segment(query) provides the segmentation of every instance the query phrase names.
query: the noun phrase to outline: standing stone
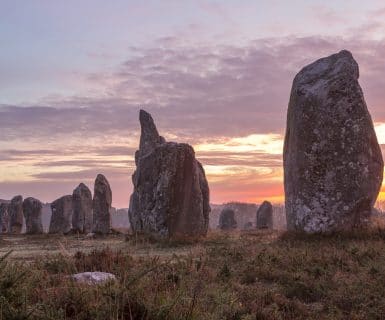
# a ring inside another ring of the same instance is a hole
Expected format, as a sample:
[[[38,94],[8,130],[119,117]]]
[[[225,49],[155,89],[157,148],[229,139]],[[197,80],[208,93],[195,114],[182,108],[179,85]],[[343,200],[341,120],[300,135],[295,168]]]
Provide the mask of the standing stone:
[[[9,231],[9,203],[2,202],[1,204],[0,202],[0,232],[1,234],[8,233]]]
[[[236,229],[237,227],[237,223],[235,219],[235,215],[234,210],[228,208],[224,208],[221,212],[219,220],[219,228],[222,230],[229,230]]]
[[[42,216],[42,203],[38,200],[34,198],[30,197],[23,201],[23,211],[26,223],[26,233],[29,234],[39,234],[43,233],[43,227],[41,218]]]
[[[260,206],[257,211],[256,216],[256,223],[257,229],[272,229],[273,227],[273,209],[272,204],[268,201],[264,201]]]
[[[141,128],[140,148],[135,155],[135,160],[137,168],[132,177],[134,189],[130,199],[129,216],[131,227],[134,232],[143,232],[161,238],[181,238],[200,237],[207,234],[210,208],[209,203],[209,188],[202,165],[196,160],[194,150],[190,145],[182,143],[166,142],[164,138],[160,136],[150,114],[141,109],[139,117]]]
[[[23,225],[23,197],[20,195],[13,197],[9,205],[9,209],[10,225],[10,232],[13,233],[17,234],[21,233]]]
[[[72,200],[73,211],[72,222],[72,227],[75,232],[88,233],[92,231],[92,218],[93,220],[92,211],[92,196],[91,192],[88,187],[84,183],[80,183],[78,187],[73,191]]]
[[[96,178],[94,187],[93,210],[93,232],[96,233],[106,234],[110,232],[111,228],[111,217],[110,212],[112,200],[112,192],[109,184],[106,178],[102,174],[98,174],[97,178]]]
[[[58,199],[51,203],[51,209],[52,213],[50,223],[49,229],[49,233],[56,233],[67,234],[71,230],[72,210],[72,195],[67,195]]]
[[[349,51],[341,52],[319,60],[303,68],[295,77],[292,88],[287,117],[287,125],[284,149],[284,177],[287,226],[288,230],[302,230],[306,232],[324,232],[340,230],[348,230],[366,223],[370,215],[381,186],[383,175],[383,161],[371,118],[366,105],[361,87],[358,82],[359,68]]]

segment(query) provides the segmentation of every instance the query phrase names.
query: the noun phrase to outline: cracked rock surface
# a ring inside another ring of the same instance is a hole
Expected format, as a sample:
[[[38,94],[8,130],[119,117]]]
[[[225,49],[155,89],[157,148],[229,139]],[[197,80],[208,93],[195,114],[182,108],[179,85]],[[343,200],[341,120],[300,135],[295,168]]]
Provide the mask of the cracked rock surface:
[[[164,138],[160,136],[150,114],[141,109],[139,117],[141,128],[140,148],[135,154],[136,170],[132,177],[134,189],[130,199],[129,216],[131,227],[134,232],[141,232],[163,238],[199,237],[207,234],[210,208],[209,203],[209,188],[202,165],[196,160],[193,148],[189,145],[184,143],[166,142]]]
[[[370,115],[367,108],[359,81],[359,68],[351,53],[346,50],[318,60],[302,69],[296,76],[293,82],[287,116],[287,124],[284,148],[284,179],[287,226],[289,230],[302,230],[306,232],[326,232],[340,230],[348,230],[366,223],[371,213],[382,183],[383,173],[383,160]]]

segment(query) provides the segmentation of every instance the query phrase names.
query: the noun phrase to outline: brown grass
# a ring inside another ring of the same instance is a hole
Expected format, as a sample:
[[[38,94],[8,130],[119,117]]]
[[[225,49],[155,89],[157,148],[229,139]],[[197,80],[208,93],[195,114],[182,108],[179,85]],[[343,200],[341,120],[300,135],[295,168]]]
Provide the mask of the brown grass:
[[[154,243],[145,237],[126,240],[121,236],[80,242],[77,238],[24,237],[6,248],[15,247],[15,251],[6,260],[6,266],[0,267],[0,319],[54,319],[229,319],[233,320],[270,319],[384,319],[385,309],[385,233],[383,228],[324,236],[257,231],[226,233],[211,233],[205,240],[190,243],[170,242]],[[78,285],[69,280],[68,275],[83,271],[102,271],[114,273],[119,281],[99,286]],[[42,248],[40,257],[25,256],[30,263],[25,264],[21,253],[28,252],[28,248],[38,248]],[[47,255],[47,240],[52,254]],[[11,260],[15,254],[17,259]],[[84,243],[85,250],[80,246]]]

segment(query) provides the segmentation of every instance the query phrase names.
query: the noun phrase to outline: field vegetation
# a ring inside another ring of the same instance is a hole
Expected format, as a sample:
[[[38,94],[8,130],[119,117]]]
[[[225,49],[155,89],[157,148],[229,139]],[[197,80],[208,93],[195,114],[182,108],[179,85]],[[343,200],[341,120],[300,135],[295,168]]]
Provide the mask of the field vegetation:
[[[261,231],[218,233],[214,232],[200,242],[154,242],[149,238],[116,236],[92,240],[82,240],[75,236],[67,237],[43,236],[4,236],[0,241],[2,256],[0,264],[0,319],[187,319],[227,319],[231,320],[272,319],[384,319],[385,309],[385,231],[380,228],[325,236]],[[118,280],[100,285],[88,285],[75,283],[70,279],[71,274],[85,271],[103,271],[115,274]]]

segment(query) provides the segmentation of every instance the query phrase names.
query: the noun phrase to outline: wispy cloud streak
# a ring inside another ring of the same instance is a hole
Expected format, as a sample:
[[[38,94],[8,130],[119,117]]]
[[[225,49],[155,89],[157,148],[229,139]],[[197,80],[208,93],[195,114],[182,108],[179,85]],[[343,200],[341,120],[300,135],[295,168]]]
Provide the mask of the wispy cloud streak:
[[[160,131],[167,139],[192,143],[196,148],[198,157],[206,167],[214,201],[237,200],[259,201],[270,193],[270,198],[278,199],[282,192],[282,175],[280,150],[285,126],[286,111],[292,79],[301,67],[317,58],[345,48],[352,51],[360,65],[361,81],[372,117],[377,122],[385,122],[384,94],[385,80],[385,42],[381,40],[367,40],[348,38],[322,38],[318,37],[296,38],[285,38],[254,40],[243,46],[191,46],[179,44],[178,39],[161,39],[155,48],[138,49],[135,56],[125,61],[113,72],[88,75],[89,86],[104,87],[99,95],[46,100],[43,105],[0,105],[0,162],[3,166],[0,170],[0,192],[9,197],[17,191],[18,182],[27,181],[41,185],[42,181],[57,181],[57,194],[64,191],[61,186],[75,185],[83,179],[91,183],[94,175],[102,170],[109,176],[115,188],[116,202],[121,206],[127,202],[131,188],[130,177],[134,169],[133,156],[139,141],[138,109],[144,108],[152,113]],[[255,137],[267,139],[273,135],[279,137],[277,141],[270,140],[265,143]],[[46,197],[46,191],[41,191],[37,196]]]

